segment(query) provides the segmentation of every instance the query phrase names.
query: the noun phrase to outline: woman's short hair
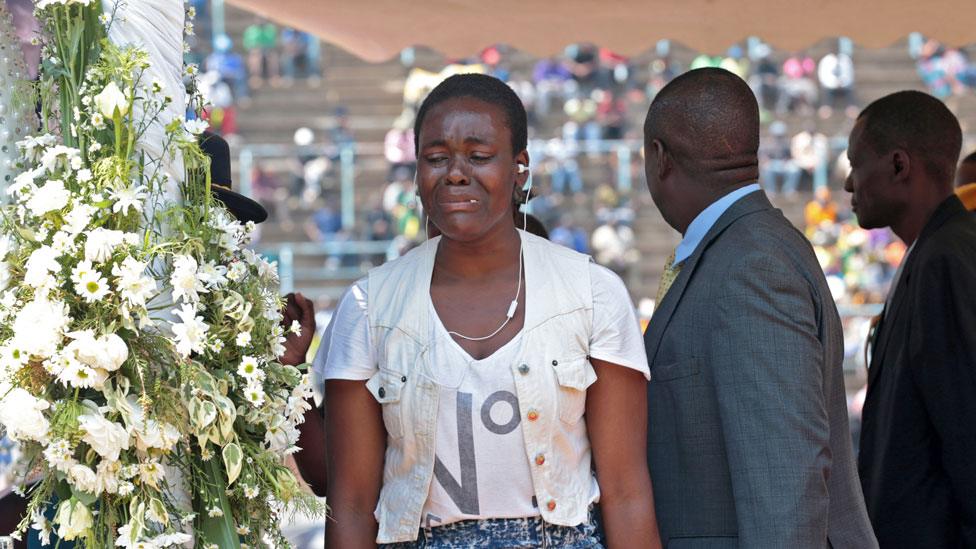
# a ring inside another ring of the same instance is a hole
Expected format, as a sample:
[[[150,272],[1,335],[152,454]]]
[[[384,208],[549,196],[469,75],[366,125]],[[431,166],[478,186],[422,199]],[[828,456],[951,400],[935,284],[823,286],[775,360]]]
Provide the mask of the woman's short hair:
[[[521,100],[509,86],[497,78],[482,74],[471,73],[454,75],[444,80],[429,93],[421,105],[416,117],[414,126],[415,152],[419,153],[420,131],[426,115],[430,109],[443,102],[458,98],[473,98],[498,107],[504,112],[507,124],[511,134],[512,154],[516,155],[527,148],[527,115]]]

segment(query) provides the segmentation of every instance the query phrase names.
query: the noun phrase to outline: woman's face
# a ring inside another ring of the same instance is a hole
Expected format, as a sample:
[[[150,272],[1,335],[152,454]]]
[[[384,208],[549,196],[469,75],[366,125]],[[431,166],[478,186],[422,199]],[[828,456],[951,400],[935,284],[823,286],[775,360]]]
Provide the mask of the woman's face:
[[[437,105],[426,113],[419,135],[418,180],[421,199],[432,222],[447,239],[466,242],[477,240],[504,227],[502,223],[513,226],[512,204],[515,185],[523,185],[528,174],[517,174],[517,162],[529,164],[525,150],[513,157],[510,131],[503,109],[477,99],[464,97],[448,100]]]

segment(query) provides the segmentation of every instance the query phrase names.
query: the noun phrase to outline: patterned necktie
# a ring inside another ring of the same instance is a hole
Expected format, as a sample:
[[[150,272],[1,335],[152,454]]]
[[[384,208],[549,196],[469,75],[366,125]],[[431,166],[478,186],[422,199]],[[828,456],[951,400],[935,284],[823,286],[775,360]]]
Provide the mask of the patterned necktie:
[[[672,252],[668,258],[660,282],[655,302],[655,311],[659,307],[662,301],[680,272],[681,268],[681,263],[674,265],[675,252]]]

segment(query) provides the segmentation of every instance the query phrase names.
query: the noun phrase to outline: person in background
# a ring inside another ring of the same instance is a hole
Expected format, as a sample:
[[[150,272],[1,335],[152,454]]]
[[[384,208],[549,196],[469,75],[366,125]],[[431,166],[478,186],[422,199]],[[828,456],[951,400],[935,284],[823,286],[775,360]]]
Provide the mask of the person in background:
[[[339,160],[343,151],[348,149],[355,153],[356,145],[356,141],[350,125],[349,114],[348,108],[340,105],[335,108],[331,125],[328,129],[328,136],[335,148],[334,157],[329,158],[335,162]]]
[[[244,49],[247,54],[247,61],[251,87],[259,87],[269,80],[277,82],[279,75],[279,58],[277,48],[277,28],[273,23],[256,18],[255,21],[245,29],[242,41]]]
[[[806,120],[802,130],[790,138],[790,154],[794,163],[801,173],[801,179],[804,174],[809,175],[813,183],[813,188],[816,189],[827,185],[827,179],[829,147],[829,141],[826,135],[817,130],[816,123],[812,120]]]
[[[669,547],[726,548],[877,549],[859,486],[848,422],[843,367],[843,332],[829,287],[809,242],[769,201],[758,184],[759,110],[755,96],[744,81],[724,69],[707,68],[684,73],[664,88],[651,104],[644,126],[645,170],[650,195],[668,224],[684,236],[665,266],[656,309],[644,337],[650,368],[648,453],[662,540]]]
[[[774,196],[777,192],[777,181],[782,177],[781,193],[792,197],[797,191],[802,173],[801,169],[797,166],[792,156],[790,139],[787,135],[786,125],[780,121],[774,121],[769,127],[770,137],[761,149],[760,163],[761,181],[767,193]]]
[[[311,61],[308,55],[309,45],[314,38],[308,34],[286,26],[281,32],[281,54],[280,61],[283,84],[290,85],[298,78],[305,78],[312,74]]]
[[[411,176],[416,168],[416,161],[414,139],[412,129],[415,113],[410,109],[404,109],[394,121],[392,128],[386,134],[384,140],[384,154],[388,164],[388,170],[387,181],[393,181],[398,170],[408,170]]]
[[[598,263],[607,267],[622,277],[631,265],[635,264],[639,258],[637,251],[634,246],[634,232],[630,227],[622,223],[617,213],[611,210],[603,210],[602,222],[594,231],[591,237],[591,244],[594,258]]]
[[[750,67],[750,63],[748,58],[744,56],[742,47],[736,43],[727,50],[726,57],[722,59],[719,67],[729,71],[744,79],[748,77]]]
[[[562,60],[555,55],[537,62],[533,70],[532,77],[536,92],[535,105],[536,117],[544,117],[549,114],[553,100],[559,101],[560,108],[567,95],[570,87],[575,86],[571,73]]]
[[[814,198],[805,206],[804,213],[805,224],[808,230],[815,230],[825,224],[830,225],[836,223],[837,219],[837,204],[832,199],[829,187],[823,186],[816,189],[814,193]]]
[[[207,71],[216,71],[222,80],[230,84],[235,101],[241,102],[249,98],[247,71],[244,59],[237,53],[233,51],[233,42],[227,34],[220,34],[214,41],[214,51],[205,59],[205,67]]]
[[[589,253],[588,239],[585,231],[577,225],[570,214],[564,214],[560,217],[558,225],[550,232],[550,239],[553,243],[561,245],[574,250],[579,253]]]
[[[959,165],[956,175],[956,193],[967,209],[971,211],[976,211],[976,150],[964,158]]]
[[[777,114],[799,112],[803,114],[811,112],[817,101],[817,88],[813,78],[816,68],[816,64],[811,57],[803,53],[796,53],[788,58],[783,64],[780,86],[781,91],[777,108]]]
[[[822,118],[829,118],[836,109],[846,109],[854,104],[854,68],[853,61],[848,53],[840,52],[830,52],[819,61],[817,69],[818,80],[825,95],[821,99],[821,110],[820,114]]]
[[[889,227],[909,248],[894,278],[885,306],[870,338],[870,362],[860,441],[859,470],[868,512],[882,548],[976,548],[976,428],[976,291],[976,219],[953,193],[953,177],[961,149],[962,133],[958,120],[940,100],[919,91],[903,91],[879,99],[862,110],[851,133],[849,152],[852,171],[844,186],[860,226],[869,229]]]

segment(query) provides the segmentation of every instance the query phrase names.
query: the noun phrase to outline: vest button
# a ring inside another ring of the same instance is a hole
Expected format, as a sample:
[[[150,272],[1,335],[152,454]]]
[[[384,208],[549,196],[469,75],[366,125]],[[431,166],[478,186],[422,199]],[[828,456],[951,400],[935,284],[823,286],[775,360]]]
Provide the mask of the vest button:
[[[402,376],[401,378],[401,382],[405,383],[407,381],[407,377],[406,376]]]
[[[535,409],[531,410],[527,413],[527,419],[530,421],[535,421],[539,418],[539,414]]]
[[[540,453],[535,457],[535,461],[536,465],[541,466],[545,463],[546,459],[544,455]]]
[[[386,394],[386,391],[384,387],[380,387],[378,390],[378,394],[380,398],[385,398]]]
[[[555,500],[550,500],[547,504],[547,509],[550,511],[554,511],[556,508],[556,504]]]
[[[529,374],[528,373],[530,369],[529,366],[525,364],[521,364],[518,368],[518,371],[523,375]]]
[[[553,366],[558,366],[558,360],[553,360],[552,363]]]

